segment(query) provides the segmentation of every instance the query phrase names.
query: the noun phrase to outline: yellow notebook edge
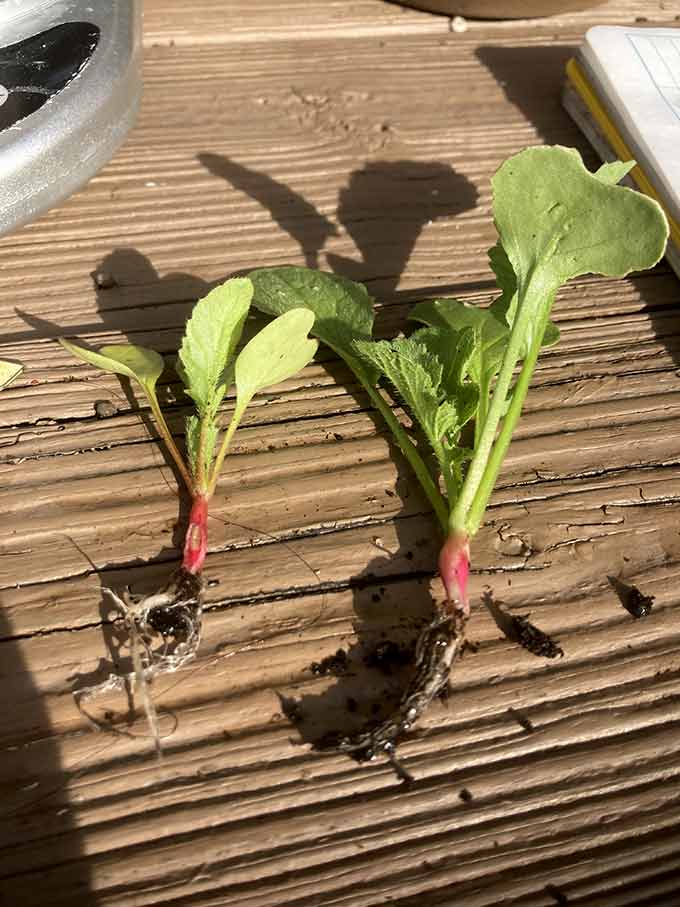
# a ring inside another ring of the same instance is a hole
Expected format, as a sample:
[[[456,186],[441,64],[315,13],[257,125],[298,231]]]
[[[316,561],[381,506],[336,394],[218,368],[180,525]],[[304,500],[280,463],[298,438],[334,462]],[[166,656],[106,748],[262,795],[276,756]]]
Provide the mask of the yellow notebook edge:
[[[613,123],[609,115],[592,88],[576,58],[572,58],[567,62],[566,73],[569,82],[586,106],[601,132],[613,151],[623,161],[632,160],[636,157],[631,151]],[[680,249],[680,225],[671,217],[654,187],[638,163],[630,172],[630,175],[640,190],[645,194],[654,199],[661,205],[665,212],[669,222],[671,241],[676,248]]]

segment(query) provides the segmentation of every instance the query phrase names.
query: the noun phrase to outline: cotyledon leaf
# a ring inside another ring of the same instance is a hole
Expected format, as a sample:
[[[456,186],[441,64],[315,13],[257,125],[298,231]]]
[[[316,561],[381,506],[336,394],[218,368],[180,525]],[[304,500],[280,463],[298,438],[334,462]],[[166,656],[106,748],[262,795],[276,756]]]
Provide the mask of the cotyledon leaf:
[[[317,341],[309,339],[308,335],[314,322],[314,314],[306,308],[297,308],[288,311],[271,321],[245,345],[237,357],[235,365],[235,378],[237,393],[237,408],[244,409],[255,394],[259,391],[293,376],[311,361],[318,347]]]
[[[166,444],[188,489],[193,492],[193,482],[161,411],[155,388],[156,383],[164,369],[164,361],[162,356],[156,352],[147,348],[127,344],[103,346],[96,352],[72,343],[63,338],[58,338],[62,346],[74,356],[104,371],[117,374],[134,379],[140,384],[150,404],[158,429]]]
[[[104,371],[121,375],[137,380],[147,392],[153,393],[156,382],[164,370],[164,361],[161,355],[150,349],[129,344],[111,345],[102,346],[98,351],[93,351],[75,344],[63,338],[58,338],[61,345],[74,356]]]
[[[357,356],[353,345],[354,341],[371,340],[373,325],[373,301],[363,285],[335,275],[302,267],[285,266],[254,270],[249,276],[253,283],[255,292],[253,302],[256,308],[271,315],[279,315],[294,308],[304,307],[313,312],[315,317],[312,334],[331,348],[348,363],[357,376],[369,384],[373,384],[377,379],[377,372],[366,362]]]

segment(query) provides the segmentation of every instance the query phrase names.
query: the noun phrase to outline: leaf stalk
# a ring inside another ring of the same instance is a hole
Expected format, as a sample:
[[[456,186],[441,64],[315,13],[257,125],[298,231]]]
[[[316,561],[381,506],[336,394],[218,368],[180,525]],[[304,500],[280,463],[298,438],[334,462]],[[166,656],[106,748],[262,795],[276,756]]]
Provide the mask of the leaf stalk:
[[[196,494],[196,490],[194,482],[188,470],[184,460],[175,443],[174,439],[161,410],[155,392],[151,389],[145,388],[146,393],[158,429],[187,488],[192,497]]]
[[[218,453],[214,463],[210,479],[207,487],[206,496],[208,500],[214,495],[221,469],[235,432],[240,422],[247,405],[242,403],[237,402],[233,415],[224,436]]]
[[[389,427],[401,450],[417,477],[434,510],[443,531],[446,535],[448,527],[448,507],[445,499],[435,483],[426,465],[408,434],[378,390],[360,378],[361,382],[375,406]]]

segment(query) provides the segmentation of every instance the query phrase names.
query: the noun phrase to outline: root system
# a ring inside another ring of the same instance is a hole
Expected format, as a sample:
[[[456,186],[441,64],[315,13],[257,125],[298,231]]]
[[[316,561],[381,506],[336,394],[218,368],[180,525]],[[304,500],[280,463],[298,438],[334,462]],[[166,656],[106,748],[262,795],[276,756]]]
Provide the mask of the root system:
[[[440,615],[427,625],[421,633],[416,645],[414,673],[395,710],[387,717],[366,727],[355,734],[328,734],[317,743],[315,748],[322,751],[334,751],[348,754],[360,762],[372,760],[382,754],[389,759],[398,775],[403,781],[412,782],[412,777],[398,760],[396,754],[398,744],[423,714],[433,700],[447,691],[451,668],[456,655],[460,653],[465,636],[466,617],[459,610],[450,614]]]
[[[112,673],[101,683],[79,689],[74,695],[81,711],[98,730],[103,726],[83,708],[84,704],[106,693],[117,691],[138,691],[154,742],[157,753],[161,752],[160,736],[157,713],[150,692],[150,687],[156,677],[163,674],[174,673],[194,658],[200,645],[202,625],[202,605],[204,585],[201,575],[193,574],[182,567],[178,569],[169,582],[163,589],[149,596],[137,598],[126,589],[121,596],[111,589],[103,589],[119,610],[129,646],[133,670],[127,673]]]

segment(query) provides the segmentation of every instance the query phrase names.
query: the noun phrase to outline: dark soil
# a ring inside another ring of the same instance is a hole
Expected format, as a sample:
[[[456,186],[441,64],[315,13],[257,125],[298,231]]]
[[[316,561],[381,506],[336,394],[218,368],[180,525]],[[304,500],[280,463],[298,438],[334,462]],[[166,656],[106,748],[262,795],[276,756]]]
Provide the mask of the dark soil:
[[[518,643],[528,651],[537,656],[549,658],[562,657],[565,653],[555,640],[528,620],[526,616],[511,616],[512,628],[509,638]]]
[[[655,596],[644,595],[637,586],[630,585],[612,576],[607,577],[610,584],[616,593],[622,605],[634,618],[639,619],[648,615],[652,609]]]
[[[510,614],[499,606],[503,603],[494,599],[492,593],[489,588],[483,594],[482,599],[498,627],[508,639],[519,644],[528,651],[535,655],[552,659],[564,655],[564,651],[555,640],[528,620],[528,615],[521,616]]]
[[[317,676],[340,676],[344,675],[348,672],[350,664],[347,653],[343,648],[339,648],[334,655],[327,656],[319,662],[313,662],[310,666],[311,672]]]
[[[410,644],[400,644],[390,640],[385,640],[378,643],[364,655],[363,661],[366,667],[377,669],[388,676],[414,663],[415,649],[415,641]]]

